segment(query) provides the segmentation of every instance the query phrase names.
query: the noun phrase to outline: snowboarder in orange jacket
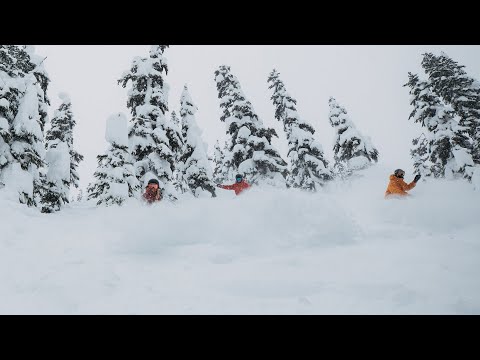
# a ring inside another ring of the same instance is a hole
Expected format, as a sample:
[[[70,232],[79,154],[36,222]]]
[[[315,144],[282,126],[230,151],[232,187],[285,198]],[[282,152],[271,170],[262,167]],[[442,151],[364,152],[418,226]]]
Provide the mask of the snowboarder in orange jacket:
[[[405,171],[401,169],[396,169],[393,175],[390,175],[390,181],[388,185],[387,189],[385,193],[385,198],[400,197],[405,197],[411,195],[406,192],[415,187],[417,182],[421,177],[421,175],[417,175],[411,183],[407,184],[404,180]]]

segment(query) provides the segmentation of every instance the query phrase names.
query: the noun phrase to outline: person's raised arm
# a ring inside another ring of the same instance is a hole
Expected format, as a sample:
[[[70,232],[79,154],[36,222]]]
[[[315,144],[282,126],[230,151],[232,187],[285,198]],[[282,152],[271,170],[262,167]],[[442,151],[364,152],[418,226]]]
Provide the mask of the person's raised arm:
[[[416,186],[416,182],[414,181],[412,181],[412,182],[408,184],[404,181],[402,181],[402,187],[404,191],[408,191],[412,189]]]
[[[224,185],[218,184],[217,186],[220,188],[228,190],[234,190],[234,189],[233,185]]]

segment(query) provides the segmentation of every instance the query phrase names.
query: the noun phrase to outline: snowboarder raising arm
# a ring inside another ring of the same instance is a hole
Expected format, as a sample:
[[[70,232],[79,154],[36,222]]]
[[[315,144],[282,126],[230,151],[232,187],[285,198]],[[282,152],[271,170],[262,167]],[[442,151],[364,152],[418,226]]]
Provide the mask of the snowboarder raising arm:
[[[236,183],[235,183],[231,185],[223,185],[217,184],[217,187],[228,190],[234,190],[237,196],[245,190],[251,187],[243,178],[243,175],[237,173],[236,178]]]
[[[415,187],[418,181],[421,177],[421,175],[416,175],[414,179],[411,183],[407,184],[404,180],[405,171],[401,169],[396,169],[393,175],[390,175],[390,181],[388,185],[387,189],[385,193],[385,198],[400,197],[410,196],[407,192]]]

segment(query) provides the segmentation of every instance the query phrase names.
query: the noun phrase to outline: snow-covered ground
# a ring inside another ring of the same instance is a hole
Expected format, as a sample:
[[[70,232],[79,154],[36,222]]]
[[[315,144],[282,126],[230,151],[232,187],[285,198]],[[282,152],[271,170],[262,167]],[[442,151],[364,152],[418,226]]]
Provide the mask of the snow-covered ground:
[[[43,214],[9,200],[5,190],[0,190],[0,313],[71,314],[432,314],[480,314],[480,192],[472,192],[472,186],[462,181],[436,181],[420,184],[410,192],[415,196],[407,200],[384,200],[383,196],[391,170],[379,165],[364,172],[364,176],[346,184],[331,186],[323,192],[314,195],[293,191],[255,189],[236,198],[233,192],[223,191],[217,199],[193,199],[187,196],[176,203],[163,203],[149,207],[131,201],[126,206],[94,209],[91,204],[75,204],[58,214]],[[407,173],[407,181],[414,177]]]

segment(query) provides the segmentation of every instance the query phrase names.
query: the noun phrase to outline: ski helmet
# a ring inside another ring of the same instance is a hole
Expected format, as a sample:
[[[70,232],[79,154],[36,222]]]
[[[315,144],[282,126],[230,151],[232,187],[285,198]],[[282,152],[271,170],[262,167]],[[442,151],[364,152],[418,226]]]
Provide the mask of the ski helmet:
[[[405,171],[401,169],[396,169],[394,173],[395,176],[398,177],[403,178],[405,174]]]
[[[153,179],[149,180],[147,187],[149,184],[157,184],[159,187],[159,181],[156,179]]]
[[[239,181],[243,180],[243,175],[239,174],[238,173],[235,177],[237,181]]]

